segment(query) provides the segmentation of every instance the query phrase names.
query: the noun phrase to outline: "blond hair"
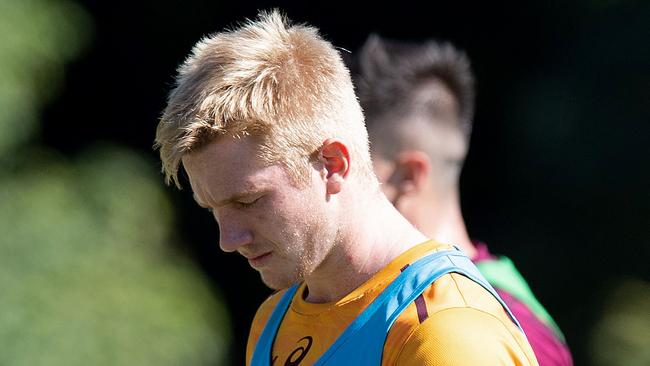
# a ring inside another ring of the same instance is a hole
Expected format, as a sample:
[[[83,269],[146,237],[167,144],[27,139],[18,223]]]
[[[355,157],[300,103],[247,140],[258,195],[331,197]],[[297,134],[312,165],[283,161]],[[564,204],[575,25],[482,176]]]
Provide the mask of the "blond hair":
[[[275,10],[261,13],[256,21],[249,21],[238,29],[215,34],[198,41],[187,60],[179,67],[175,87],[170,93],[167,106],[157,127],[155,147],[160,149],[162,168],[167,184],[174,182],[179,188],[178,172],[182,156],[196,150],[221,135],[240,136],[250,134],[261,137],[259,157],[269,164],[282,163],[295,182],[303,182],[324,140],[333,137],[343,138],[349,145],[352,170],[374,179],[368,148],[368,138],[361,109],[356,98],[348,70],[331,44],[320,37],[316,29],[305,25],[290,25],[285,17]]]

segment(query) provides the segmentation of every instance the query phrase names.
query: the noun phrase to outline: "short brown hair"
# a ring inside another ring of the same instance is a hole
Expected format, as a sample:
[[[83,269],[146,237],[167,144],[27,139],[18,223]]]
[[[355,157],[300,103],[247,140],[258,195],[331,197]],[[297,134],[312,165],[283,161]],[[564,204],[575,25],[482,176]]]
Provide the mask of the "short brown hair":
[[[447,182],[451,183],[457,180],[467,152],[474,110],[474,79],[468,57],[449,43],[442,43],[431,40],[420,43],[387,40],[371,34],[354,60],[350,60],[360,101],[365,113],[374,151],[384,157],[391,158],[404,149],[417,149],[426,152],[432,160],[443,167],[448,167],[440,177],[448,177]]]
[[[412,102],[412,91],[431,80],[438,80],[447,86],[458,102],[459,128],[468,135],[471,131],[475,99],[474,78],[469,59],[466,54],[449,43],[430,40],[421,43],[417,43],[383,39],[374,33],[367,40],[354,61],[355,81],[361,103],[367,116],[381,114]]]

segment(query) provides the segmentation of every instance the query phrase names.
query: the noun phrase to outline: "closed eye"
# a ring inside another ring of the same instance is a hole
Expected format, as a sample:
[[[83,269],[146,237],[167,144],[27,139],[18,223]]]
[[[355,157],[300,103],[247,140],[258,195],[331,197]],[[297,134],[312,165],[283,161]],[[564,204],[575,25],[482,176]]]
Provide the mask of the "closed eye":
[[[244,208],[248,208],[252,207],[257,203],[258,203],[263,196],[260,196],[251,201],[237,201],[236,203],[239,207]]]

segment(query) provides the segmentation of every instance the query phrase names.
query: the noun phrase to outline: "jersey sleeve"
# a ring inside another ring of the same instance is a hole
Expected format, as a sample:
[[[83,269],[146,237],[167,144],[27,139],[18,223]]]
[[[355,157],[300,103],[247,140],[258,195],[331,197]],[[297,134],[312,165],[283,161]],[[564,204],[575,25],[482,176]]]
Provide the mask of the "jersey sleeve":
[[[258,309],[253,320],[249,334],[246,351],[246,365],[250,365],[256,344],[270,316],[286,290],[283,290],[275,293],[265,300]]]
[[[573,365],[572,357],[568,347],[549,326],[544,323],[532,312],[528,306],[505,291],[498,289],[495,290],[508,306],[519,322],[524,330],[531,346],[539,363],[549,366],[569,366]]]
[[[525,352],[528,346],[522,333],[517,334],[503,324],[501,320],[490,314],[477,309],[464,307],[447,309],[433,314],[413,331],[403,343],[402,348],[397,357],[395,365],[402,366],[430,365],[443,366],[450,365],[459,366],[482,365],[538,365],[531,351]]]

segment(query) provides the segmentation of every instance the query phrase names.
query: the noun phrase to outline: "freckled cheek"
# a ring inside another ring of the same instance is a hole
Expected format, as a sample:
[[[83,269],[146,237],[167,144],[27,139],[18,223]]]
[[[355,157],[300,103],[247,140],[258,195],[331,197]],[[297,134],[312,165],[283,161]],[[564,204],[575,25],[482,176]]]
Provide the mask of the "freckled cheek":
[[[297,229],[301,227],[305,218],[304,212],[296,209],[294,206],[287,206],[280,204],[283,202],[277,202],[277,204],[272,207],[268,207],[260,210],[254,219],[264,227],[268,235],[273,235],[275,240],[283,240],[291,239],[291,237],[295,236]]]
[[[246,226],[252,233],[256,241],[264,240],[281,241],[277,233],[283,231],[289,221],[281,210],[265,207],[261,207],[254,210],[251,210],[241,217],[241,220],[246,222]]]

